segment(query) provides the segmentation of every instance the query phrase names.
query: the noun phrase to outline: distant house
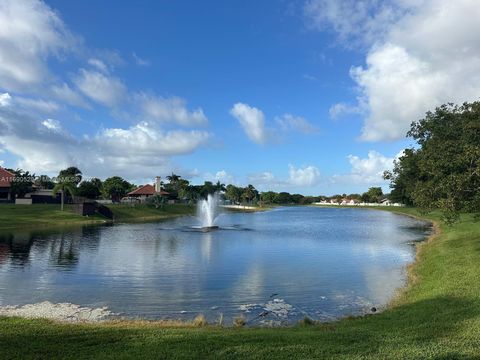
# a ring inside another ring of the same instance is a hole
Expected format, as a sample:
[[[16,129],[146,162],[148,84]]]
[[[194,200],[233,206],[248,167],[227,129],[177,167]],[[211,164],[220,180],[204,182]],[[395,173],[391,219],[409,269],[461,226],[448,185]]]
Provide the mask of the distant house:
[[[384,199],[379,203],[384,206],[388,206],[392,205],[392,202],[387,198]]]
[[[155,181],[155,185],[147,184],[140,187],[128,193],[126,196],[128,199],[141,202],[145,202],[147,198],[155,195],[168,196],[169,193],[161,189],[160,177],[157,177]]]
[[[0,167],[0,201],[12,201],[11,184],[14,179],[15,175],[5,169]]]

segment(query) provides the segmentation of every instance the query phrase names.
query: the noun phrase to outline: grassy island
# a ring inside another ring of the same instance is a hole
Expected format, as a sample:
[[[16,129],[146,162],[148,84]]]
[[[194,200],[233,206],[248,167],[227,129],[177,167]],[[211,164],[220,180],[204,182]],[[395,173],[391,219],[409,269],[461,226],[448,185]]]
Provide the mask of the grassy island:
[[[437,223],[437,234],[419,247],[417,262],[409,269],[410,283],[396,298],[387,310],[379,314],[356,318],[345,319],[338,322],[271,329],[252,328],[248,329],[222,328],[213,326],[195,327],[191,324],[166,326],[155,322],[123,322],[99,324],[62,324],[44,320],[31,320],[16,318],[0,318],[0,333],[1,353],[3,358],[122,358],[217,359],[221,358],[238,359],[310,359],[314,358],[341,359],[389,358],[394,359],[469,359],[480,357],[480,289],[477,282],[480,277],[480,222],[476,222],[471,215],[462,215],[460,221],[449,227],[439,222],[439,214],[434,213],[426,217]],[[417,210],[406,208],[396,208],[396,212],[419,217]]]

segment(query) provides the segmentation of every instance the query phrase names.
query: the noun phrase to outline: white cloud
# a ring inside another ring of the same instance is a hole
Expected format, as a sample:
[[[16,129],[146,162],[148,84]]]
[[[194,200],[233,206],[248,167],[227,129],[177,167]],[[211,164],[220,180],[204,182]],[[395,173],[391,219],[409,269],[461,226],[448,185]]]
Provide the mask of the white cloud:
[[[5,107],[10,105],[11,103],[11,97],[9,93],[2,93],[4,94],[0,94],[0,107]]]
[[[307,25],[314,29],[321,30],[332,30],[337,33],[340,41],[345,45],[349,47],[365,44],[370,44],[380,37],[385,35],[388,30],[388,26],[404,15],[409,6],[412,1],[408,0],[391,1],[371,0],[307,0],[304,6],[304,13],[307,19]]]
[[[385,184],[385,180],[383,180],[383,175],[384,171],[392,169],[394,160],[403,154],[403,150],[393,158],[387,157],[376,151],[370,150],[366,158],[361,158],[355,155],[348,155],[348,160],[351,166],[351,170],[349,174],[343,175],[337,175],[333,176],[332,180],[339,183],[377,185],[381,185]]]
[[[287,113],[276,117],[274,119],[276,127],[268,128],[265,125],[265,115],[261,110],[243,103],[236,103],[230,111],[230,114],[237,119],[247,135],[252,141],[259,144],[263,144],[272,140],[277,141],[282,134],[280,132],[286,133],[295,131],[304,134],[312,134],[318,132],[318,129],[304,118]]]
[[[251,183],[260,190],[263,191],[302,191],[306,188],[313,187],[319,184],[321,179],[320,172],[317,167],[311,165],[298,168],[290,164],[288,167],[288,176],[277,177],[271,171],[266,171],[249,175],[247,179],[249,183]]]
[[[359,114],[363,112],[362,107],[360,106],[355,106],[349,105],[345,103],[339,103],[332,105],[329,110],[330,118],[335,119],[341,116],[351,114]]]
[[[311,134],[316,133],[320,130],[313,125],[304,118],[299,116],[292,115],[287,113],[279,117],[276,117],[275,120],[278,125],[282,131],[297,131],[303,134]]]
[[[280,183],[272,172],[267,171],[259,173],[250,175],[248,178],[248,181],[256,186],[266,185],[275,186],[282,185],[286,185],[284,184],[280,184]]]
[[[26,109],[15,107],[15,97],[10,104],[1,104],[0,109],[0,144],[6,150],[19,158],[17,166],[38,173],[49,173],[54,174],[64,167],[72,165],[79,166],[87,175],[104,176],[110,176],[115,173],[127,177],[133,178],[153,176],[161,172],[167,172],[171,169],[170,156],[188,154],[206,143],[210,136],[207,132],[194,130],[190,131],[165,131],[154,123],[141,122],[126,129],[118,128],[106,128],[93,137],[76,137],[63,130],[60,121],[51,119],[41,120],[37,119],[36,112]],[[0,94],[0,98],[7,98]]]
[[[16,97],[15,103],[23,107],[41,112],[42,113],[53,113],[58,111],[60,107],[57,103],[52,101],[46,100],[29,98],[21,97]]]
[[[139,105],[141,116],[150,120],[157,121],[163,123],[175,123],[184,126],[193,126],[204,125],[208,123],[208,120],[201,108],[194,109],[193,111],[189,111],[186,107],[186,102],[184,99],[177,97],[166,98],[144,94],[138,94],[135,98]]]
[[[66,102],[67,104],[81,107],[88,108],[88,105],[82,96],[71,88],[68,84],[64,83],[53,85],[50,90],[53,96],[57,99]]]
[[[47,119],[43,121],[42,124],[44,126],[48,129],[53,131],[58,132],[62,130],[61,126],[58,120],[51,119]]]
[[[106,73],[108,73],[109,70],[107,65],[101,60],[96,58],[91,58],[88,60],[88,64],[100,71]]]
[[[256,108],[243,103],[235,103],[230,112],[230,114],[237,119],[247,135],[250,139],[256,143],[262,144],[266,141],[265,124],[265,117],[262,111]]]
[[[359,103],[365,105],[366,117],[361,136],[363,140],[371,141],[400,139],[405,136],[411,122],[424,117],[426,111],[431,110],[442,103],[451,102],[461,103],[478,99],[480,92],[480,7],[477,0],[427,0],[421,1],[405,0],[394,2],[340,0],[336,1],[312,0],[307,3],[306,13],[318,28],[332,27],[344,41],[355,41],[355,34],[367,33],[362,38],[363,43],[370,44],[365,66],[352,68],[351,75],[360,90]],[[353,11],[347,10],[354,2],[359,4],[352,7]]]
[[[132,55],[135,61],[138,66],[150,66],[151,62],[147,59],[144,59],[140,57],[134,52]]]
[[[201,145],[205,143],[209,136],[208,132],[194,130],[190,131],[165,131],[153,124],[146,122],[141,122],[127,129],[115,128],[106,129],[95,137],[96,146],[111,154],[117,153],[122,154],[147,156],[156,157],[154,156],[177,155],[190,153]]]
[[[320,179],[320,172],[316,167],[312,166],[307,166],[303,168],[297,168],[293,165],[289,165],[289,183],[293,185],[300,186],[305,186],[307,187],[317,185]]]
[[[92,70],[80,69],[78,76],[75,77],[74,81],[77,86],[84,95],[97,102],[106,106],[114,107],[120,104],[125,99],[127,92],[126,87],[121,80],[113,76]]]
[[[57,14],[43,2],[35,0],[18,1],[14,0],[1,0],[0,5],[0,87],[12,90],[30,89],[32,86],[36,86],[42,83],[51,76],[47,64],[47,58],[52,55],[57,56],[71,48],[76,41]]]
[[[236,180],[233,175],[229,174],[228,172],[224,170],[219,170],[221,171],[218,171],[214,174],[208,173],[204,174],[203,178],[207,181],[215,182],[219,181],[224,184],[237,184]]]

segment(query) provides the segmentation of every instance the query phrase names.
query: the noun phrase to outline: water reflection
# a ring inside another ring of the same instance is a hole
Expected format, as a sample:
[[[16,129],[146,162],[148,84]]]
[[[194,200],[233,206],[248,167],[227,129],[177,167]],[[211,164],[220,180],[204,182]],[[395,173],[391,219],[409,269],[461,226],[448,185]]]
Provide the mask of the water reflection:
[[[202,312],[210,319],[216,319],[221,312],[228,319],[242,312],[254,319],[259,308],[275,309],[281,314],[288,311],[287,321],[308,315],[322,320],[363,312],[373,305],[380,306],[388,301],[397,287],[405,282],[405,265],[414,258],[414,242],[424,237],[430,229],[422,222],[388,213],[355,209],[325,209],[298,207],[254,214],[227,213],[219,217],[218,224],[226,230],[204,233],[183,231],[195,222],[194,218],[185,217],[162,223],[88,227],[50,231],[18,232],[0,235],[0,304],[22,304],[42,301],[69,302],[91,307],[108,306],[115,312],[131,317],[164,318],[189,318]],[[270,320],[266,317],[255,321]]]

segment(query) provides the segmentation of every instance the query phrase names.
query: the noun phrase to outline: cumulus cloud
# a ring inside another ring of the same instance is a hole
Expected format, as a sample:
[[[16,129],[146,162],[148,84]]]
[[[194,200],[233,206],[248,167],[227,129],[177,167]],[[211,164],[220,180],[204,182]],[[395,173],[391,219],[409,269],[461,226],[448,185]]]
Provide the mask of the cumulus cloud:
[[[320,173],[317,167],[311,166],[307,166],[303,168],[297,168],[293,165],[289,165],[289,183],[293,185],[300,186],[307,186],[313,186],[319,183],[320,177]]]
[[[275,176],[272,172],[268,171],[252,174],[248,177],[248,181],[261,189],[266,190],[289,191],[293,191],[292,188],[306,188],[318,185],[321,179],[320,173],[317,167],[311,165],[298,168],[291,164],[288,167],[288,176],[279,177]]]
[[[303,134],[309,134],[316,133],[320,130],[313,125],[304,118],[299,116],[292,115],[287,113],[274,119],[282,131],[286,131],[290,132],[293,131],[297,131]]]
[[[277,179],[273,173],[268,171],[267,171],[249,175],[248,177],[248,181],[256,186],[268,185],[269,186],[277,186],[286,185],[286,183],[284,180],[283,182]]]
[[[151,123],[145,122],[141,122],[127,129],[117,128],[112,128],[106,129],[99,133],[94,139],[99,148],[109,153],[126,153],[130,156],[157,156],[186,154],[191,152],[206,141],[210,135],[206,132],[194,130],[190,131],[182,131],[178,130],[170,131],[165,131]]]
[[[305,11],[311,22],[319,29],[331,28],[338,33],[341,40],[356,42],[357,34],[367,34],[360,39],[370,46],[367,56],[365,66],[353,67],[350,72],[352,79],[357,83],[359,91],[359,104],[365,104],[365,121],[361,136],[365,141],[394,140],[404,137],[411,122],[422,118],[426,112],[443,103],[450,102],[460,102],[477,100],[480,93],[480,21],[480,8],[476,0],[459,0],[454,2],[447,0],[435,0],[413,1],[408,0],[380,2],[373,0],[358,2],[351,0],[311,0],[306,3]]]
[[[344,115],[353,114],[359,114],[363,112],[362,107],[360,106],[354,106],[344,103],[339,103],[332,105],[329,110],[330,118],[334,119],[338,118]]]
[[[203,178],[207,181],[215,182],[219,181],[224,184],[237,184],[235,177],[224,170],[220,170],[215,173],[216,174],[208,173],[204,174]]]
[[[259,109],[243,103],[236,103],[230,111],[230,114],[237,119],[248,137],[254,142],[259,144],[263,144],[273,139],[277,140],[285,133],[298,132],[304,134],[310,134],[317,133],[319,129],[305,119],[305,118],[287,113],[280,116],[276,116],[274,120],[276,127],[267,128],[265,124],[265,114]]]
[[[51,119],[47,119],[42,122],[42,125],[46,127],[47,129],[58,132],[62,130],[61,126],[58,120]]]
[[[208,123],[208,120],[201,108],[194,109],[193,111],[189,111],[186,106],[186,100],[179,97],[172,97],[166,98],[144,94],[137,94],[135,97],[136,102],[139,104],[141,116],[150,120],[162,123],[175,123],[184,126],[193,126],[204,125]]]
[[[15,106],[15,98],[1,94],[0,99],[9,99],[0,103],[0,143],[4,149],[20,158],[17,166],[39,173],[55,173],[62,168],[72,165],[78,166],[88,174],[99,176],[109,176],[118,170],[122,176],[138,176],[138,172],[145,176],[153,176],[160,171],[164,172],[171,168],[169,162],[171,156],[187,154],[205,144],[210,134],[203,131],[181,131],[177,130],[167,131],[153,123],[141,122],[128,128],[107,128],[100,131],[94,136],[74,136],[63,129],[60,121],[52,119],[40,120],[35,113]]]
[[[93,70],[80,69],[78,76],[75,77],[74,81],[76,85],[83,94],[93,100],[103,105],[107,106],[114,107],[120,104],[122,100],[124,100],[127,94],[127,89],[123,82],[119,79],[108,74]]]
[[[47,57],[52,56],[60,56],[64,51],[69,51],[76,41],[57,14],[41,1],[33,0],[18,1],[14,0],[1,0],[0,5],[0,86],[6,89],[18,90],[28,90],[46,81],[51,75],[47,65]]]
[[[0,94],[0,107],[5,107],[10,105],[11,103],[11,98],[10,94],[6,93],[2,93],[4,94]]]
[[[230,114],[237,119],[247,135],[252,141],[259,144],[263,144],[266,140],[265,123],[265,118],[264,113],[260,110],[256,108],[243,103],[235,103],[230,112]]]
[[[365,159],[355,155],[348,155],[347,158],[351,166],[351,170],[349,174],[333,176],[333,182],[342,183],[376,185],[381,185],[385,184],[383,177],[384,171],[393,169],[394,160],[398,158],[403,154],[403,150],[394,157],[387,157],[377,151],[371,150]]]
[[[206,143],[211,134],[205,131],[193,130],[164,129],[163,124],[169,122],[173,125],[201,125],[207,121],[202,109],[187,110],[186,101],[178,97],[164,98],[158,96],[142,97],[130,91],[124,81],[114,74],[115,68],[125,63],[117,51],[108,50],[88,49],[77,36],[71,33],[58,14],[41,0],[0,0],[0,88],[4,93],[0,93],[0,148],[17,158],[16,166],[35,172],[54,174],[66,166],[75,165],[80,167],[86,175],[109,176],[116,173],[122,176],[152,176],[175,168],[170,162],[172,157],[190,153]],[[94,111],[104,108],[131,121],[129,125],[85,129],[88,134],[70,133],[71,125],[67,120],[77,116],[70,107],[80,107]],[[75,53],[74,66],[80,61],[84,64],[72,75],[61,72],[64,66],[54,67],[55,61],[69,62]],[[137,57],[139,65],[146,65],[144,60]],[[145,111],[137,114],[140,107]]]

